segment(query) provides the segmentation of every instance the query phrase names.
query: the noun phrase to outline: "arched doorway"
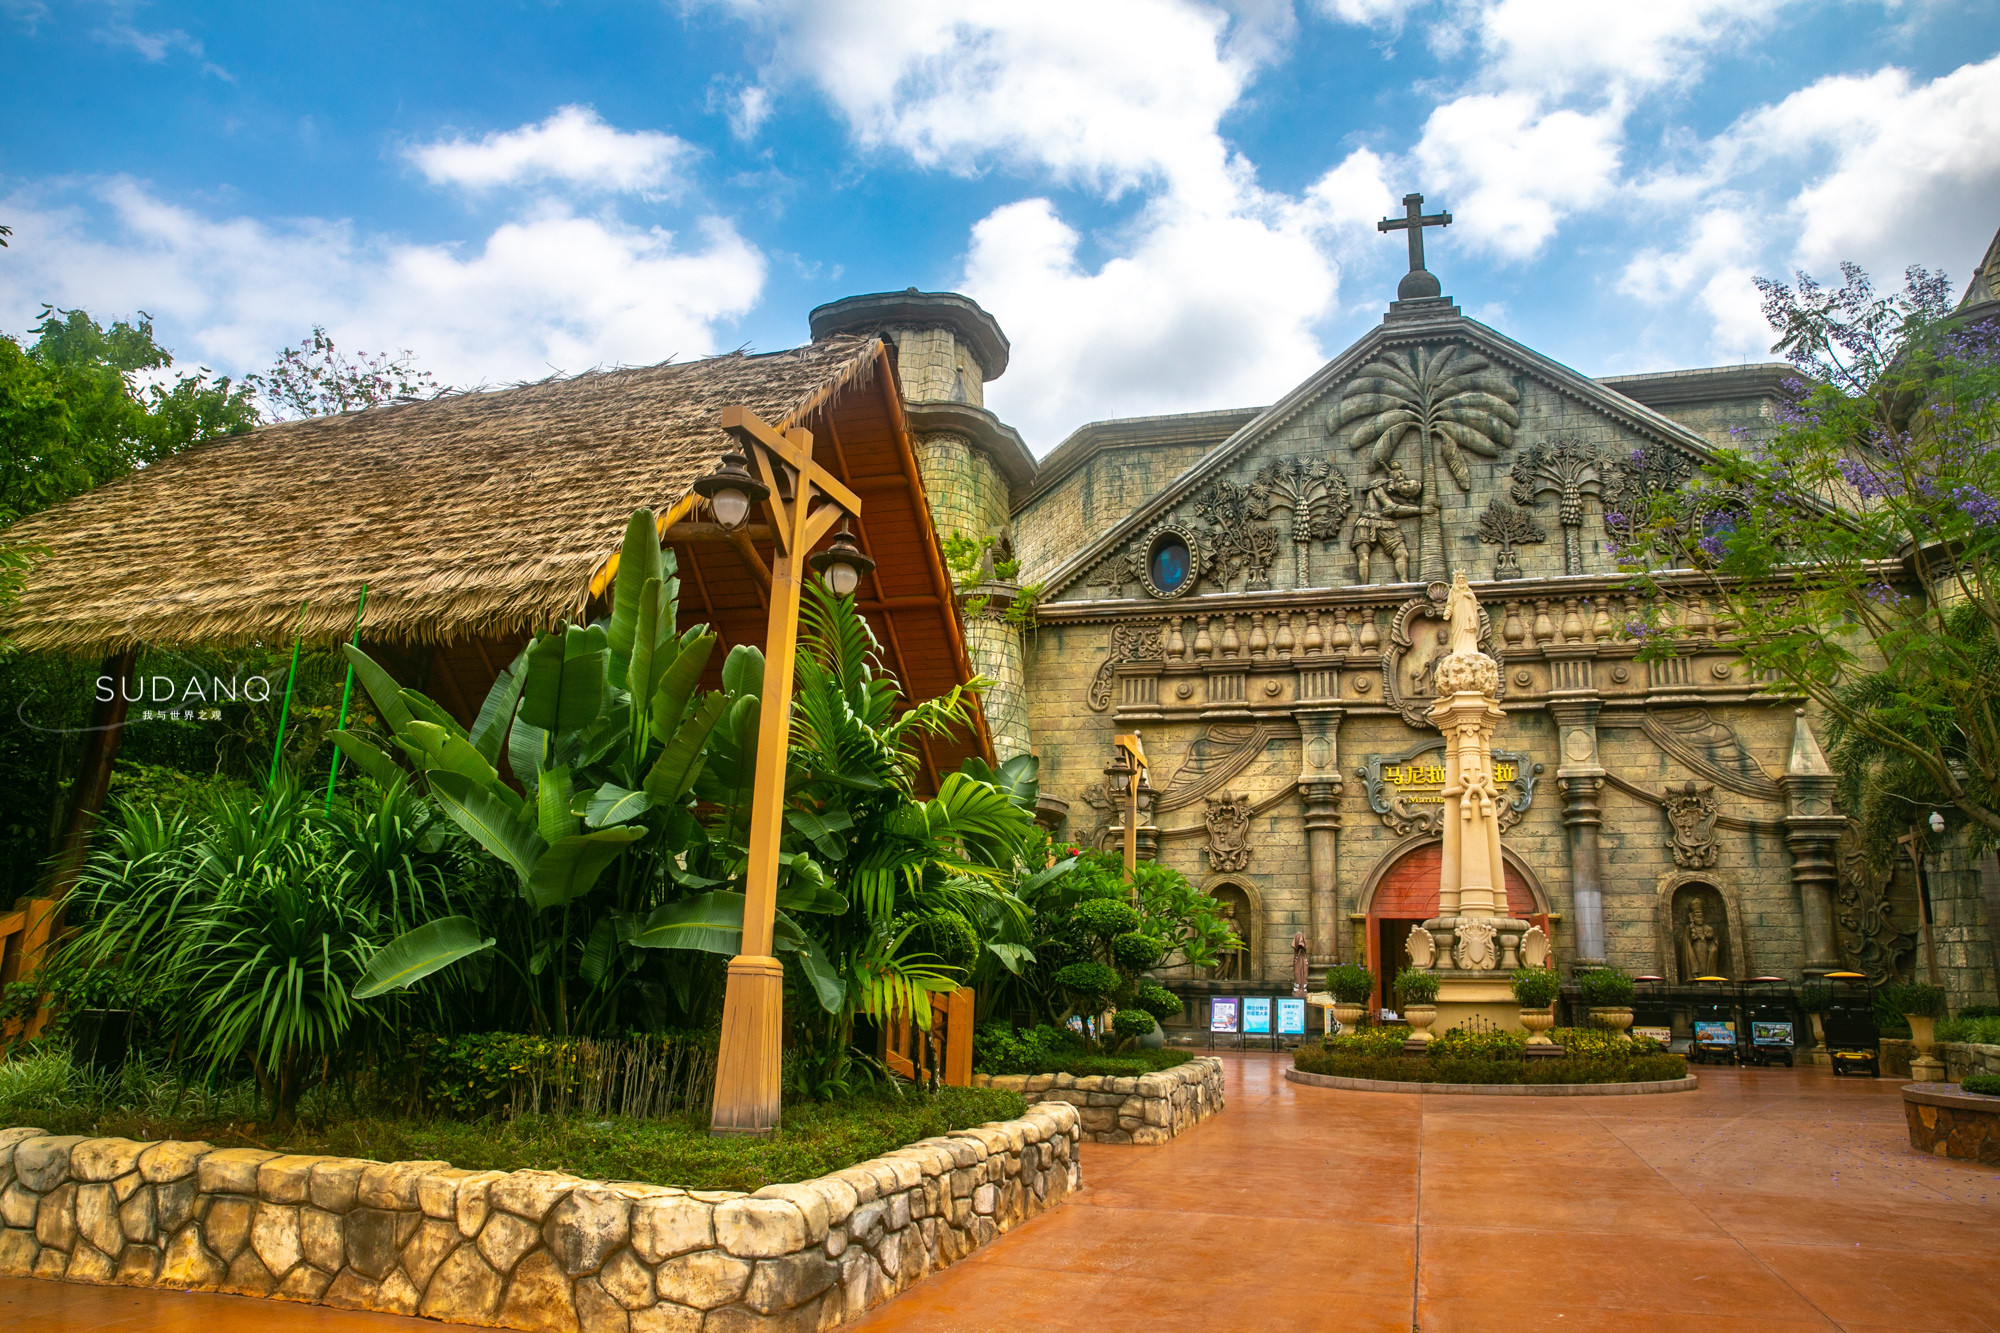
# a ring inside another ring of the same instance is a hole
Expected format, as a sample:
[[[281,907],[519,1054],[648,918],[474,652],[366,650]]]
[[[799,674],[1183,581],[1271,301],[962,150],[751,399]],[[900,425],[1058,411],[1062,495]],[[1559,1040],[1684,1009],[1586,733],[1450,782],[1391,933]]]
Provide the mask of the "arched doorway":
[[[1360,910],[1366,913],[1366,964],[1377,979],[1376,1006],[1388,1008],[1396,972],[1408,963],[1406,944],[1411,929],[1439,915],[1442,843],[1434,837],[1391,852],[1384,865],[1363,888]],[[1545,897],[1510,851],[1504,855],[1508,914],[1518,919],[1530,919],[1549,911]]]

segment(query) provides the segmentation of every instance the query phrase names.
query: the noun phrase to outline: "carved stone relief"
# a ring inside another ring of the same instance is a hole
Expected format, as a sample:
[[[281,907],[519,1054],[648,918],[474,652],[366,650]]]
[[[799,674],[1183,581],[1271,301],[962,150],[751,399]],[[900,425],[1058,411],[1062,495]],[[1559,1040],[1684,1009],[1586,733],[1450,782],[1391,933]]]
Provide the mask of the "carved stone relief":
[[[1863,851],[1849,848],[1842,856],[1835,919],[1837,940],[1843,963],[1853,970],[1865,974],[1871,987],[1906,980],[1910,972],[1916,948],[1916,930],[1898,925],[1891,896],[1892,874],[1871,868]]]
[[[1250,488],[1225,479],[1212,482],[1198,493],[1193,502],[1194,513],[1209,525],[1202,537],[1201,564],[1205,577],[1226,591],[1230,583],[1240,577],[1248,588],[1268,587],[1268,569],[1275,558],[1277,546],[1275,529],[1256,521]]]
[[[1423,740],[1401,754],[1370,757],[1366,765],[1357,769],[1371,810],[1399,835],[1437,833],[1443,805],[1440,794],[1444,771],[1443,739]],[[1496,749],[1492,752],[1503,799],[1498,822],[1503,833],[1521,821],[1534,800],[1536,776],[1544,770],[1525,753]],[[1414,763],[1425,756],[1433,757],[1432,763]]]
[[[1718,813],[1714,785],[1690,780],[1679,786],[1669,786],[1663,793],[1663,809],[1669,830],[1666,845],[1671,852],[1676,866],[1685,869],[1706,869],[1714,867],[1719,849],[1715,828]]]
[[[1718,892],[1707,885],[1689,883],[1676,891],[1672,907],[1675,955],[1680,982],[1687,983],[1704,976],[1732,976],[1728,945],[1729,937],[1726,906]]]
[[[1371,479],[1361,487],[1361,512],[1355,519],[1350,541],[1356,562],[1356,584],[1367,585],[1389,572],[1373,564],[1373,553],[1379,551],[1381,560],[1392,566],[1397,582],[1408,582],[1411,577],[1410,551],[1399,520],[1433,514],[1436,505],[1424,497],[1422,480],[1405,474],[1400,463],[1389,462],[1386,475]]]
[[[1520,946],[1520,964],[1526,968],[1537,968],[1546,966],[1550,957],[1551,949],[1547,934],[1540,926],[1532,926],[1522,936]]]
[[[1098,667],[1087,693],[1087,706],[1094,711],[1104,712],[1108,707],[1111,699],[1113,674],[1116,667],[1126,662],[1160,660],[1163,655],[1164,627],[1158,624],[1137,626],[1118,624],[1111,627],[1110,647],[1106,658]]]
[[[1545,531],[1534,521],[1530,510],[1516,507],[1504,497],[1494,496],[1479,520],[1475,534],[1483,544],[1500,546],[1493,576],[1495,580],[1520,579],[1523,575],[1514,547],[1519,545],[1543,543],[1546,539]]]
[[[1655,444],[1632,450],[1624,459],[1606,464],[1602,470],[1606,474],[1601,494],[1606,532],[1616,539],[1628,539],[1636,522],[1643,521],[1655,495],[1675,491],[1687,481],[1693,470],[1692,461],[1679,451],[1664,445]]]
[[[1395,708],[1410,726],[1430,730],[1429,711],[1437,696],[1435,672],[1449,652],[1448,638],[1449,618],[1445,608],[1445,584],[1435,583],[1424,596],[1414,597],[1400,606],[1393,617],[1381,667],[1385,702]],[[1503,664],[1504,650],[1488,613],[1482,608],[1479,614],[1479,648],[1499,666]],[[1494,697],[1504,700],[1506,677],[1501,669]]]
[[[1276,726],[1266,723],[1212,725],[1189,746],[1185,759],[1158,794],[1155,808],[1162,813],[1193,804],[1215,792],[1255,761],[1263,752],[1268,741],[1278,732]]]
[[[1220,797],[1205,798],[1207,809],[1203,818],[1208,834],[1208,860],[1210,871],[1239,872],[1247,869],[1251,857],[1247,842],[1251,826],[1251,802],[1244,795],[1226,793]]]
[[[1212,975],[1219,980],[1246,981],[1255,980],[1255,929],[1248,895],[1236,884],[1221,884],[1209,890],[1218,903],[1218,913],[1241,941],[1241,948],[1222,951]]]
[[[1555,494],[1558,498],[1558,515],[1564,534],[1564,573],[1570,575],[1584,573],[1581,539],[1585,495],[1602,498],[1605,488],[1604,469],[1595,447],[1574,439],[1565,438],[1535,443],[1517,458],[1512,473],[1511,498],[1516,505],[1533,506],[1542,494]]]
[[[1428,969],[1434,965],[1437,955],[1437,944],[1434,936],[1423,926],[1414,926],[1410,931],[1406,941],[1406,950],[1410,956],[1412,965],[1421,969]]]
[[[1097,813],[1097,822],[1087,841],[1087,845],[1098,851],[1108,850],[1112,829],[1118,822],[1119,812],[1109,794],[1105,783],[1099,782],[1086,787],[1080,794],[1080,799]]]
[[[1488,919],[1476,918],[1462,922],[1456,927],[1453,951],[1454,966],[1462,970],[1479,971],[1492,970],[1499,964],[1495,945],[1498,929]]]
[[[1288,515],[1289,538],[1294,547],[1295,585],[1301,587],[1311,586],[1309,550],[1312,539],[1336,539],[1353,507],[1353,498],[1345,478],[1325,459],[1311,459],[1295,456],[1266,463],[1249,489],[1250,511],[1255,518],[1267,519],[1273,511],[1283,509]]]
[[[1778,783],[1768,776],[1729,725],[1713,717],[1706,709],[1649,710],[1641,719],[1641,729],[1655,745],[1690,769],[1726,789],[1765,801],[1783,800],[1783,792]]]

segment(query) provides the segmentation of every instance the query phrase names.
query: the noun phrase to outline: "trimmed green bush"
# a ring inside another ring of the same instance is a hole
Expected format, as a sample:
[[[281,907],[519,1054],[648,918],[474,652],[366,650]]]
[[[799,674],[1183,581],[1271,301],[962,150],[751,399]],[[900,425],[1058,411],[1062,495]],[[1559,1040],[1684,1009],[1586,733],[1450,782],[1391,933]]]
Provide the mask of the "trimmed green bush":
[[[1435,1040],[1423,1055],[1402,1055],[1399,1045],[1395,1053],[1369,1054],[1315,1045],[1301,1046],[1295,1053],[1295,1066],[1305,1072],[1343,1077],[1419,1083],[1504,1084],[1538,1084],[1648,1082],[1686,1078],[1687,1066],[1684,1057],[1656,1052],[1628,1056],[1572,1054],[1537,1060],[1492,1055],[1439,1053]]]
[[[1978,1016],[1963,1014],[1953,1018],[1940,1019],[1935,1028],[1935,1040],[1942,1042],[1957,1042],[1994,1045],[2000,1045],[2000,1016]]]
[[[1941,988],[1925,983],[1918,983],[1885,987],[1884,997],[1889,1005],[1902,1016],[1937,1017],[1944,1014],[1946,996]]]
[[[1374,977],[1370,970],[1358,964],[1349,963],[1339,965],[1329,970],[1327,977],[1327,986],[1337,1000],[1347,1003],[1366,1003],[1373,993]]]
[[[1964,1077],[1960,1085],[1962,1092],[1991,1096],[2000,1096],[2000,1075],[1972,1074]]]
[[[1395,981],[1395,990],[1404,1006],[1435,1004],[1439,988],[1439,979],[1434,972],[1414,967],[1406,967],[1399,972]]]
[[[1560,994],[1560,975],[1549,967],[1525,967],[1514,971],[1509,984],[1517,1003],[1524,1008],[1540,1009],[1550,1006]]]
[[[1155,937],[1137,932],[1131,932],[1114,937],[1111,944],[1112,955],[1119,967],[1134,972],[1143,972],[1155,966],[1164,953],[1164,944]]]
[[[1072,913],[1071,921],[1089,933],[1108,938],[1137,930],[1142,923],[1139,911],[1121,898],[1098,898],[1079,903]]]
[[[974,1070],[986,1074],[1069,1073],[1076,1076],[1105,1075],[1131,1077],[1175,1067],[1194,1057],[1186,1050],[1133,1050],[1117,1056],[1093,1055],[1073,1030],[1044,1025],[1018,1030],[1004,1023],[988,1023],[974,1030]]]
[[[1138,1007],[1118,1010],[1113,1019],[1113,1026],[1119,1037],[1134,1038],[1149,1036],[1155,1029],[1156,1025],[1151,1014]]]
[[[1134,1003],[1162,1023],[1181,1014],[1184,1007],[1181,999],[1172,992],[1159,984],[1149,982],[1139,986]]]
[[[1579,987],[1586,1003],[1592,1007],[1611,1008],[1629,1007],[1634,995],[1634,984],[1630,975],[1619,969],[1606,967],[1582,973],[1578,976]]]

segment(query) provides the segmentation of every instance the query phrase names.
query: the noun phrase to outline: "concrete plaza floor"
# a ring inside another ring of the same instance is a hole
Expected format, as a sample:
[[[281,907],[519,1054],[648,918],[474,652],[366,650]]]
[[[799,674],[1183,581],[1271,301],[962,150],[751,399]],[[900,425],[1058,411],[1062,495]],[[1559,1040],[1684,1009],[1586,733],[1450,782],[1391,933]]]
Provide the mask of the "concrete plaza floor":
[[[1836,1080],[1823,1070],[1702,1071],[1699,1092],[1630,1098],[1529,1099],[1371,1094],[1295,1087],[1281,1077],[1289,1056],[1229,1055],[1228,1111],[1163,1149],[1085,1145],[1083,1190],[1069,1204],[917,1286],[852,1329],[949,1333],[1050,1328],[1105,1333],[1174,1330],[1564,1330],[1961,1330],[2000,1333],[2000,1172],[1930,1159],[1907,1148],[1898,1080]],[[25,1333],[236,1333],[414,1333],[437,1323],[248,1300],[0,1280],[0,1328]]]

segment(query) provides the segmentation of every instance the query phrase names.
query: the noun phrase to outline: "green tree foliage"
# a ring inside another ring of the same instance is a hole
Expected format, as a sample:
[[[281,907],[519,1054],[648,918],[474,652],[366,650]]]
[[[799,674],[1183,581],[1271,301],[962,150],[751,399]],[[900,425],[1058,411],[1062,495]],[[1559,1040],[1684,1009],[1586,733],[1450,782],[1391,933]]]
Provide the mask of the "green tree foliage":
[[[430,372],[417,368],[414,351],[361,353],[351,358],[339,350],[324,326],[315,325],[300,347],[285,347],[269,370],[246,377],[245,386],[257,394],[269,419],[280,421],[359,410],[389,402],[435,398],[451,391]]]
[[[1795,401],[1768,442],[1726,450],[1689,485],[1662,490],[1644,513],[1606,516],[1632,532],[1622,562],[1649,596],[1647,619],[1630,627],[1648,640],[1645,656],[1668,656],[1688,631],[1686,609],[1695,597],[1705,598],[1749,665],[1777,690],[1806,697],[1823,709],[1830,728],[1829,758],[1842,779],[1847,806],[1871,831],[1868,850],[1886,861],[1894,835],[1944,806],[1986,846],[2000,839],[2000,330],[1949,318],[1944,276],[1913,268],[1901,293],[1879,297],[1859,268],[1847,264],[1841,289],[1763,282],[1766,316],[1781,335],[1777,346],[1802,370]]]

